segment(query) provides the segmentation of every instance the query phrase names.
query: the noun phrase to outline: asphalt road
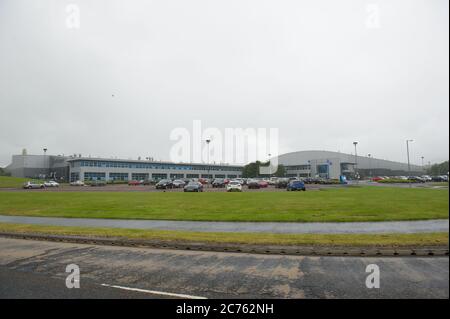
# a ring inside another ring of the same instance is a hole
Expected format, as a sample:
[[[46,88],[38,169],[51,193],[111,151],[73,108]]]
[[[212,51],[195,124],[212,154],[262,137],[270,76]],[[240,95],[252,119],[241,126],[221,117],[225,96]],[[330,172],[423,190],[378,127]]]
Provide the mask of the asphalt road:
[[[343,234],[406,233],[437,232],[449,232],[449,223],[447,219],[437,220],[413,221],[371,222],[343,222],[335,223],[331,222],[321,223],[317,222],[309,223],[283,222],[219,222],[185,221],[147,220],[105,219],[77,218],[8,216],[0,215],[0,222],[42,225],[69,226],[101,227],[116,228],[171,230],[205,232],[236,232],[279,233],[305,234],[309,233],[334,234]]]
[[[177,297],[169,294],[180,294],[195,297],[220,298],[449,298],[449,257],[394,257],[387,258],[335,257],[304,257],[167,250],[115,247],[34,241],[0,238],[0,298],[81,298]],[[65,287],[66,267],[69,263],[80,266],[80,288],[69,289]],[[366,266],[370,264],[377,264],[380,270],[380,288],[368,289],[365,284],[367,273]],[[147,292],[129,291],[124,288],[143,289]],[[101,284],[120,286],[121,288],[106,287]]]

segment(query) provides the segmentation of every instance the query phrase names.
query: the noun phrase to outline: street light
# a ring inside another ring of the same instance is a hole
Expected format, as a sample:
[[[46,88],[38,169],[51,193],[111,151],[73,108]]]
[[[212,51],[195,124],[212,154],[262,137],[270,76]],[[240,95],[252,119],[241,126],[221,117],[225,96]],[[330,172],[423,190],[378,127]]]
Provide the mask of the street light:
[[[207,147],[207,169],[208,181],[210,177],[210,171],[209,158],[210,152],[209,145],[211,141],[211,139],[209,138],[206,139]]]
[[[47,176],[47,158],[46,156],[47,148],[43,148],[44,156],[44,173],[45,171],[44,178],[48,177]]]
[[[355,174],[355,179],[358,180],[357,162],[357,146],[358,142],[356,141],[354,142],[353,143],[353,144],[355,148],[355,164],[354,168]]]
[[[409,183],[409,187],[411,187],[411,179],[409,178],[411,175],[410,161],[409,150],[409,142],[413,142],[415,140],[409,139],[406,140],[407,151],[407,155],[408,171],[408,178],[410,182]]]
[[[371,160],[371,156],[373,155],[369,154],[368,153],[369,163],[369,173],[370,177],[372,177],[372,173],[371,168],[372,170]]]
[[[421,157],[422,163],[422,170],[424,167],[424,156]]]

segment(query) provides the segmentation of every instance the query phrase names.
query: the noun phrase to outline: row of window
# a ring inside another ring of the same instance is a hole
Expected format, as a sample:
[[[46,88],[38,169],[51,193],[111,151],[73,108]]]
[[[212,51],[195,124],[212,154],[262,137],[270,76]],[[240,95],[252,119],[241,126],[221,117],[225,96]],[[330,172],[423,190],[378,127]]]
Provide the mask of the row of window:
[[[226,178],[224,177],[232,178],[236,178],[241,175],[227,174],[229,175],[197,174],[174,174],[152,173],[151,178],[155,180],[167,179],[169,175],[170,179],[195,178]],[[106,173],[102,172],[84,172],[84,181],[101,180],[106,180]],[[108,180],[117,181],[129,181],[129,173],[109,173]],[[149,179],[150,175],[151,174],[133,173],[132,172],[131,177],[132,180],[144,180]],[[79,177],[78,173],[71,173],[71,181],[77,180]]]
[[[227,166],[220,166],[198,165],[167,164],[149,163],[122,162],[109,161],[80,160],[76,162],[72,162],[72,166],[90,167],[121,168],[151,169],[161,169],[184,170],[203,170],[226,171],[240,171],[243,169],[241,167]]]
[[[308,170],[312,167],[309,165],[294,165],[292,166],[286,166],[285,168],[288,170]]]

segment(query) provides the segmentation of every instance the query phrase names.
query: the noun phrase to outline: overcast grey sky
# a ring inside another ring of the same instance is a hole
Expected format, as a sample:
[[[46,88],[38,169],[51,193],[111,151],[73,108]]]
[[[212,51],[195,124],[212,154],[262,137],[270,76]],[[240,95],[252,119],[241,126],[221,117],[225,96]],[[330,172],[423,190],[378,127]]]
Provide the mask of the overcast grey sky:
[[[192,120],[201,120],[204,127],[230,128],[239,127],[279,127],[280,152],[315,149],[352,153],[354,140],[359,141],[358,154],[399,161],[406,161],[405,138],[416,140],[411,146],[412,163],[420,163],[420,156],[431,162],[447,160],[449,140],[449,15],[448,0],[398,0],[376,1],[350,0],[152,0],[82,0],[0,0],[0,167],[9,164],[11,156],[26,148],[29,154],[41,154],[44,146],[53,154],[76,154],[123,158],[152,156],[167,161],[172,144],[168,136],[174,127],[192,128]],[[68,28],[66,6],[72,3],[80,8],[80,28]]]

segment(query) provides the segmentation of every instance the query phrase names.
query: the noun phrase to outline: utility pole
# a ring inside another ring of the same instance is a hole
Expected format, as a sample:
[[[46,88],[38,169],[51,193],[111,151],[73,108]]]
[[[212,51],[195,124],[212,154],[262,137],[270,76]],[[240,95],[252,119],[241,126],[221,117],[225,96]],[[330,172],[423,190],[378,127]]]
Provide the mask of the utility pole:
[[[354,142],[353,142],[355,150],[355,163],[354,167],[355,175],[355,179],[358,183],[358,174],[357,157],[357,146],[358,142],[356,141]]]
[[[209,188],[210,173],[210,169],[209,158],[210,152],[209,145],[211,141],[211,139],[209,138],[206,139],[207,147],[207,173],[208,179],[207,177],[208,184],[207,182]]]
[[[45,174],[44,175],[44,180],[47,176],[47,173],[49,168],[48,166],[46,152],[47,152],[47,148],[43,148],[44,156],[44,170]]]
[[[407,139],[406,141],[407,151],[407,155],[408,171],[409,187],[411,187],[411,182],[410,178],[411,174],[410,159],[409,150],[409,142],[413,142],[413,140],[411,139]]]

